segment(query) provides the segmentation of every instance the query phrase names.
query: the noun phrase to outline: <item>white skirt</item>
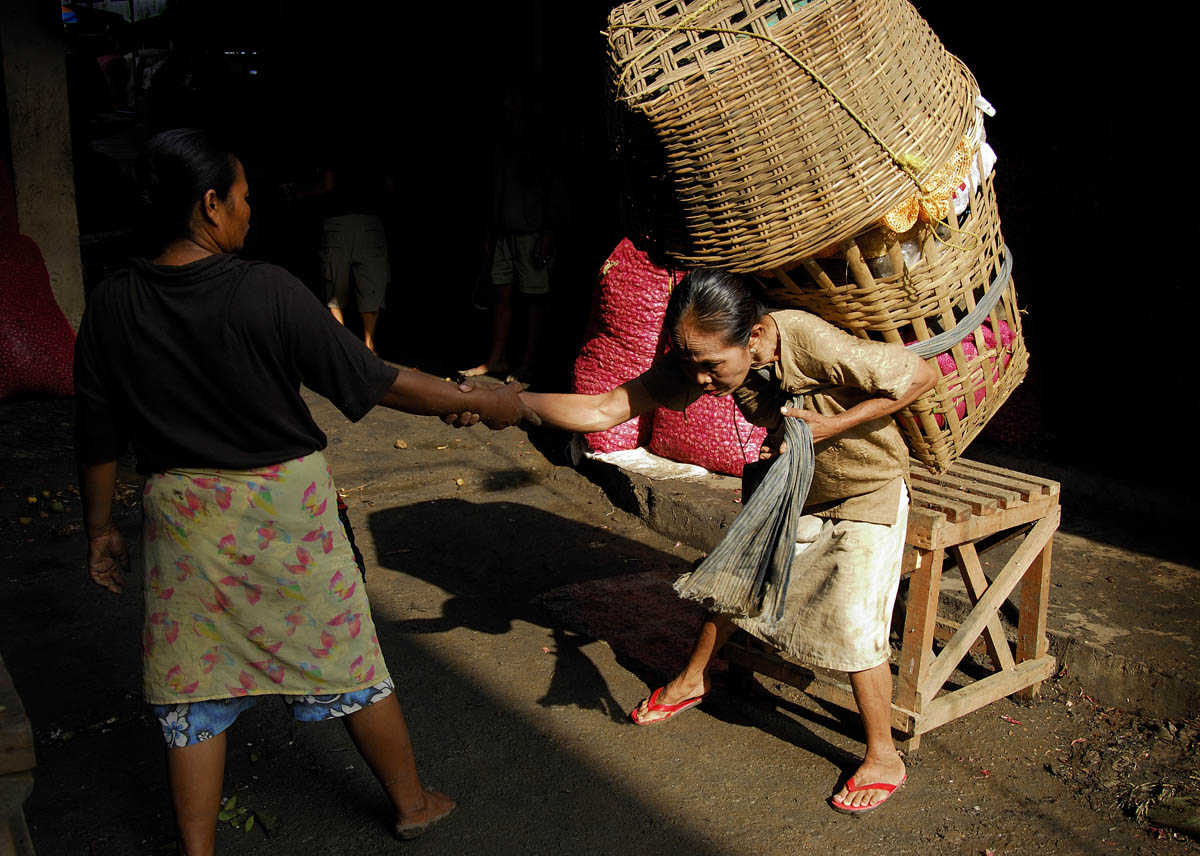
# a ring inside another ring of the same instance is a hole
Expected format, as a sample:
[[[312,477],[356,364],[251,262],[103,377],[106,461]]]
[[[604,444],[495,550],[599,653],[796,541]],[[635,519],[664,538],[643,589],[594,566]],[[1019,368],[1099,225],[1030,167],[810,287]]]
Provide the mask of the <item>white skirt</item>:
[[[737,626],[805,664],[849,672],[863,671],[889,661],[889,634],[893,607],[898,588],[907,527],[908,495],[903,489],[895,524],[886,525],[803,515],[800,520],[783,617],[776,623],[766,616],[733,619]]]

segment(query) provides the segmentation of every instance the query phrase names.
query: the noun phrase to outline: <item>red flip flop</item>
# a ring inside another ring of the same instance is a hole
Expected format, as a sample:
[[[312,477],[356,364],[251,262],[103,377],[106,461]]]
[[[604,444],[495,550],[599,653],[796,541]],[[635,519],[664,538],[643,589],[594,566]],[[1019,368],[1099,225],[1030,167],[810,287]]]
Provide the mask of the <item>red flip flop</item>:
[[[649,699],[648,711],[662,712],[666,715],[656,719],[643,722],[639,718],[640,705],[632,710],[629,715],[633,723],[640,726],[648,726],[668,721],[676,715],[700,704],[705,695],[693,697],[674,705],[658,704],[657,699],[666,686],[654,690]]]
[[[846,783],[847,792],[876,789],[886,791],[888,795],[874,804],[863,806],[850,806],[838,801],[836,795],[830,798],[830,805],[837,811],[846,814],[860,815],[877,809],[889,800],[896,790],[903,786],[907,780],[906,773],[901,782],[895,785],[881,782],[864,785],[856,785],[852,776]]]

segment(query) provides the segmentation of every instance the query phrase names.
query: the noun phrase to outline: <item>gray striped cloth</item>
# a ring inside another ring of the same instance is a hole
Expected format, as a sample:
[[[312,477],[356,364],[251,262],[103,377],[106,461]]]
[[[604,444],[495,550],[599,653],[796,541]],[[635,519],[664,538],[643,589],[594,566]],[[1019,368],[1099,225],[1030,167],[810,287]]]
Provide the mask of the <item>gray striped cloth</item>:
[[[713,611],[738,617],[756,617],[766,612],[776,620],[782,617],[793,558],[797,524],[810,488],[814,469],[814,451],[810,426],[802,419],[785,417],[783,421],[786,449],[768,469],[762,481],[731,525],[726,536],[694,571],[676,581],[675,589],[681,597],[700,602]],[[803,408],[803,397],[796,397],[791,407]]]

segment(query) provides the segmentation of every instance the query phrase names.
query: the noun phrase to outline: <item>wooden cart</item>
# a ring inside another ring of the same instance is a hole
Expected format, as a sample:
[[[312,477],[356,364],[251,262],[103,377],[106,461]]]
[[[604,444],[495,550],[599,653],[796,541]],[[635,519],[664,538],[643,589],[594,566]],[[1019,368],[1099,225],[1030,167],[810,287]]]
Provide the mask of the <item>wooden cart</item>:
[[[1042,682],[1055,672],[1055,659],[1047,653],[1046,629],[1052,538],[1060,520],[1059,483],[960,458],[947,472],[936,474],[913,461],[911,473],[911,499],[903,571],[909,581],[891,724],[908,752],[916,751],[922,734],[1014,692],[1028,699],[1036,695]],[[797,666],[740,635],[725,647],[724,655],[732,668],[759,673],[851,710],[857,709],[850,688],[842,678]],[[942,573],[948,558],[960,572],[973,607],[960,623],[938,615]],[[970,652],[986,653],[993,667],[990,674],[957,686],[945,686],[964,658]],[[978,554],[1015,538],[1021,541],[1002,569],[989,581]],[[1020,583],[1015,651],[1001,622],[1000,609]]]

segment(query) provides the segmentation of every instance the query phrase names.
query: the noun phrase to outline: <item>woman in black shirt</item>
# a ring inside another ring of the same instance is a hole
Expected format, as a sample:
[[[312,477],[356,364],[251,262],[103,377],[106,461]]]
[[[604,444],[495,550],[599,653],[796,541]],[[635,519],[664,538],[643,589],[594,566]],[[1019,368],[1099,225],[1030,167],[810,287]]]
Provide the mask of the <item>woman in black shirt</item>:
[[[138,260],[96,289],[89,301],[76,343],[76,445],[83,489],[89,572],[96,583],[118,594],[128,561],[125,546],[109,515],[119,457],[130,442],[147,479],[143,498],[145,587],[144,691],[163,729],[181,853],[211,853],[221,793],[227,726],[260,695],[282,695],[298,720],[340,717],[396,808],[396,835],[414,838],[455,806],[446,795],[420,786],[407,731],[379,646],[347,533],[339,521],[333,480],[321,453],[326,441],[299,394],[301,383],[328,398],[351,420],[359,420],[377,403],[411,413],[435,415],[458,427],[481,420],[496,429],[533,417],[509,387],[463,392],[437,379],[388,366],[336,322],[298,280],[276,267],[234,258],[249,229],[248,187],[240,162],[199,131],[180,129],[152,138],[143,161],[143,186],[163,247],[153,260]]]

